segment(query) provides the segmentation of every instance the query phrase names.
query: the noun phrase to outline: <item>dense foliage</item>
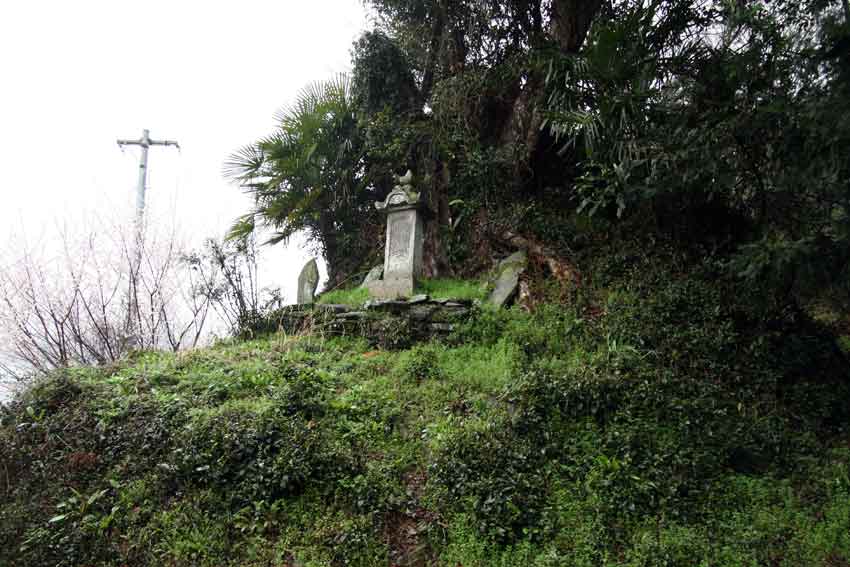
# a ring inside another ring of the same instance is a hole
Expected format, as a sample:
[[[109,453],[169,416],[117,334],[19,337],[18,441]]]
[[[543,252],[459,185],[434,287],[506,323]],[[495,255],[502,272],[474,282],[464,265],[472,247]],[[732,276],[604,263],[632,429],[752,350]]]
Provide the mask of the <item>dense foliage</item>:
[[[569,235],[549,227],[551,220],[577,214],[617,219],[640,218],[631,229],[677,240],[683,248],[717,255],[731,273],[762,283],[778,294],[847,280],[850,123],[850,9],[845,1],[742,3],[697,0],[621,1],[531,0],[445,1],[371,0],[376,26],[354,45],[351,95],[345,97],[344,122],[321,130],[329,143],[312,143],[313,122],[283,119],[282,130],[304,136],[299,163],[322,163],[321,192],[335,199],[304,199],[301,172],[261,151],[270,141],[261,141],[250,153],[251,165],[236,160],[237,170],[253,174],[262,169],[270,179],[261,193],[259,215],[288,234],[304,227],[324,251],[339,280],[375,257],[380,238],[369,247],[350,235],[368,233],[375,221],[368,203],[385,195],[392,185],[391,174],[413,169],[430,205],[426,244],[426,272],[433,275],[481,271],[492,248],[505,246],[504,230],[521,228],[524,237],[558,244],[557,252],[569,256]],[[334,109],[339,97],[331,93],[325,97]],[[335,109],[322,117],[340,116]]]

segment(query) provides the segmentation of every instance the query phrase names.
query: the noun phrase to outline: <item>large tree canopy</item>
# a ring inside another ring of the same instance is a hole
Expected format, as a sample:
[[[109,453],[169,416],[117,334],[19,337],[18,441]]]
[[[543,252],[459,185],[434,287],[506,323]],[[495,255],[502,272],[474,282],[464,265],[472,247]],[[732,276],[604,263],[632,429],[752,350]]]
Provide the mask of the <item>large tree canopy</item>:
[[[282,122],[281,132],[245,151],[234,163],[237,176],[257,196],[258,208],[241,228],[250,229],[257,214],[284,236],[302,228],[320,245],[340,279],[378,255],[358,235],[377,221],[368,206],[391,188],[391,175],[411,168],[431,210],[426,229],[426,271],[432,275],[486,268],[487,248],[498,244],[506,226],[525,243],[545,243],[552,254],[567,254],[572,238],[557,221],[579,213],[609,222],[627,222],[671,237],[704,254],[723,250],[725,266],[738,275],[790,286],[826,256],[831,278],[846,270],[850,173],[850,73],[847,0],[778,1],[763,4],[698,0],[459,0],[369,0],[377,25],[354,45],[352,84],[307,96]]]

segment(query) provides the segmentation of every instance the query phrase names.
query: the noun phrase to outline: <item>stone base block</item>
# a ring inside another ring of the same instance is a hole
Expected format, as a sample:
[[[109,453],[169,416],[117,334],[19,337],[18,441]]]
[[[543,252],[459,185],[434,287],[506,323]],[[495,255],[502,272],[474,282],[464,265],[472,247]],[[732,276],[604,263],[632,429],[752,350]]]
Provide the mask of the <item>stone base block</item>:
[[[398,278],[400,279],[379,280],[367,283],[367,287],[371,297],[382,299],[395,299],[403,297],[409,297],[413,295],[414,287],[414,282],[413,278]]]

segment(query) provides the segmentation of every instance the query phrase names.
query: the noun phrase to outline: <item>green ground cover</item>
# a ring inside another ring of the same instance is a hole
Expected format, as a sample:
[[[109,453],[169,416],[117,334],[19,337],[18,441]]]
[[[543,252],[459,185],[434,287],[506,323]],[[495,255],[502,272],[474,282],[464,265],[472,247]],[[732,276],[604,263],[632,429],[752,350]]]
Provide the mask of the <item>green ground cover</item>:
[[[850,561],[850,381],[843,339],[825,326],[838,315],[823,303],[814,317],[714,276],[701,265],[688,268],[659,248],[645,255],[613,243],[585,260],[592,278],[570,304],[541,304],[532,311],[483,309],[445,340],[394,351],[380,350],[358,338],[272,334],[177,354],[144,352],[114,366],[69,369],[34,384],[0,414],[0,565],[241,565],[406,565],[659,566],[726,565],[835,566]],[[479,298],[485,293],[478,282],[424,281],[422,291],[433,296]]]
[[[418,283],[414,294],[426,294],[435,299],[441,299],[446,298],[472,300],[484,300],[487,295],[487,286],[477,281],[460,280],[445,278],[424,279]],[[366,302],[369,298],[368,290],[361,288],[339,289],[322,293],[316,301],[321,304],[337,304],[359,306]]]
[[[520,565],[840,565],[850,559],[850,462],[846,388],[827,353],[828,339],[813,328],[788,332],[741,333],[729,310],[712,308],[724,291],[713,285],[670,280],[651,293],[637,285],[608,290],[603,311],[544,305],[535,312],[485,311],[443,343],[427,343],[396,352],[376,350],[361,339],[271,335],[249,341],[224,341],[210,348],[177,354],[141,353],[117,366],[68,370],[34,385],[0,416],[0,565]]]

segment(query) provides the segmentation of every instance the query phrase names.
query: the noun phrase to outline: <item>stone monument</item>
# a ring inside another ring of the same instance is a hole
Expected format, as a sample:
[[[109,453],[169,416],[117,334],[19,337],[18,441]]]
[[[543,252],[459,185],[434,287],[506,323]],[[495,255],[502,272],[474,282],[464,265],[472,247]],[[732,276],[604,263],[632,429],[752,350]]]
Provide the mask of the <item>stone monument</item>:
[[[384,299],[412,296],[417,278],[421,276],[424,230],[421,209],[420,194],[412,191],[412,174],[409,170],[403,177],[396,177],[397,184],[384,201],[374,203],[377,209],[387,213],[387,225],[383,279],[367,283],[371,297]]]
[[[299,305],[304,304],[310,304],[314,303],[314,297],[319,281],[319,274],[315,258],[309,261],[302,269],[298,279],[297,302]]]

